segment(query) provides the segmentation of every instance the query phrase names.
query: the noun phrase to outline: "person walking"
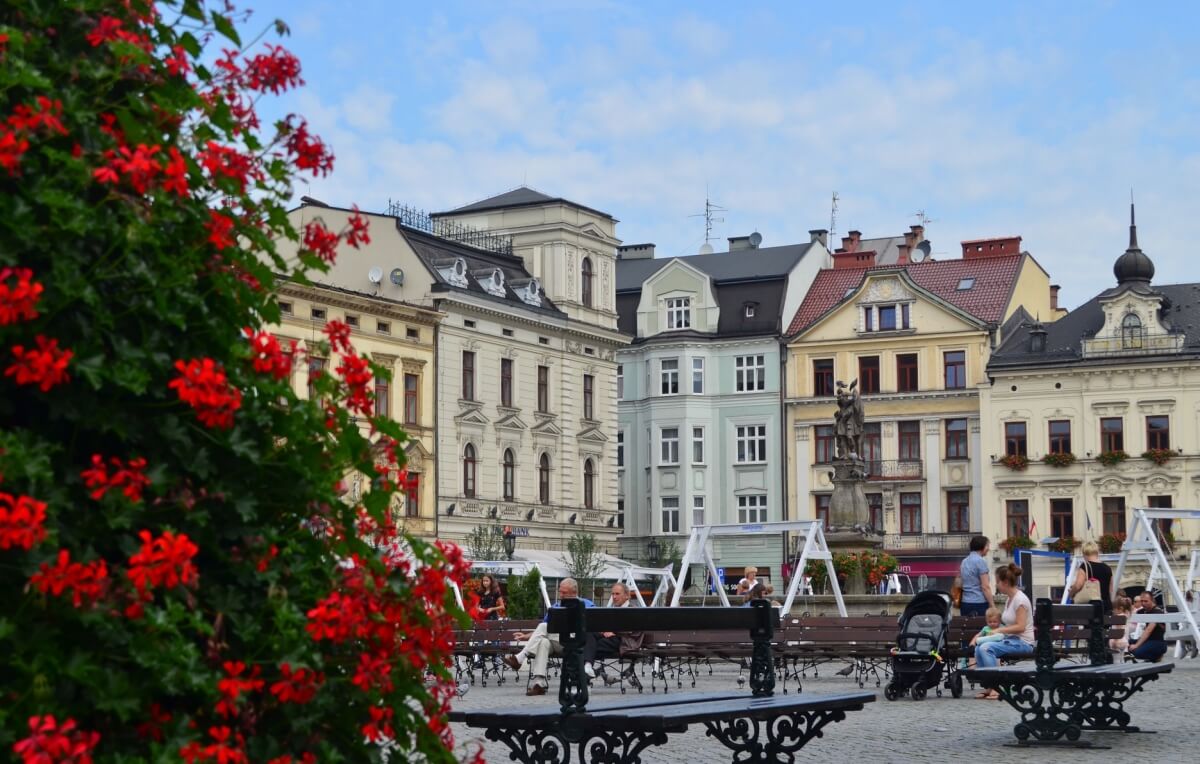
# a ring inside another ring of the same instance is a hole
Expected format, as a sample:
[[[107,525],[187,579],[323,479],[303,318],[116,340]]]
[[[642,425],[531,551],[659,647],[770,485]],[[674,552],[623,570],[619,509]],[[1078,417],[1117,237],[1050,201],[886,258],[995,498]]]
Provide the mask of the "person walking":
[[[969,555],[960,562],[960,575],[962,590],[960,612],[963,617],[984,616],[988,609],[995,606],[988,566],[985,557],[990,549],[989,539],[985,536],[979,535],[972,538],[969,545]]]
[[[1088,604],[1094,599],[1101,599],[1105,614],[1111,614],[1113,610],[1113,594],[1114,586],[1112,570],[1108,565],[1100,560],[1100,552],[1098,544],[1093,540],[1083,543],[1082,550],[1083,560],[1070,587],[1070,594],[1075,604]]]
[[[971,639],[971,645],[975,647],[976,664],[978,668],[995,667],[1001,658],[1011,656],[1027,656],[1033,654],[1035,643],[1032,606],[1027,596],[1018,586],[1022,570],[1015,564],[999,567],[996,572],[997,590],[1006,597],[1007,603],[1001,615],[1001,625],[990,633],[1004,635],[999,641],[978,643],[978,637]],[[977,699],[999,699],[999,695],[994,689],[976,694]]]
[[[525,645],[515,654],[504,656],[504,662],[511,668],[519,672],[531,655],[533,659],[530,685],[526,692],[527,696],[545,695],[548,689],[548,663],[551,655],[559,656],[564,652],[557,634],[548,634],[547,624],[549,617],[548,611],[541,624],[531,633],[519,632],[515,634],[516,639],[525,641]],[[578,596],[578,585],[574,578],[565,578],[560,581],[558,589],[558,598],[560,602],[565,599],[580,599],[588,609],[595,606],[591,600]]]

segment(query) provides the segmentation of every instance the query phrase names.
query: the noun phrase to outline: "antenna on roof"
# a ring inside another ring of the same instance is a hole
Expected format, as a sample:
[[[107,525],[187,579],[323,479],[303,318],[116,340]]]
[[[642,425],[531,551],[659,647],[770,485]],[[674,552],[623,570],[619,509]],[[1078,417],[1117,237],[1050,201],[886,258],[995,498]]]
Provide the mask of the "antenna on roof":
[[[837,241],[836,232],[836,221],[839,197],[838,191],[832,191],[831,212],[831,218],[829,232],[829,241],[833,242]]]
[[[911,215],[917,218],[919,223],[922,227],[926,227],[929,223],[936,222],[935,220],[928,217],[924,209],[920,209]]]
[[[706,189],[705,212],[698,214],[688,216],[691,217],[703,217],[705,220],[705,242],[702,248],[702,253],[708,254],[713,252],[711,245],[713,224],[719,222],[724,222],[724,218],[715,217],[713,213],[727,211],[727,209],[714,204],[708,196],[708,187],[706,183]]]

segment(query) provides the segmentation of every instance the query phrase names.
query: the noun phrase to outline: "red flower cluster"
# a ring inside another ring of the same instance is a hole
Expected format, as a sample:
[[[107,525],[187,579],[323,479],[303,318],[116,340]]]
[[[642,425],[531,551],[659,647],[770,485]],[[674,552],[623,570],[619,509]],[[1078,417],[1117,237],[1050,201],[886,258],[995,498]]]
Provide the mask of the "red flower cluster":
[[[347,353],[352,352],[352,347],[350,343],[350,327],[342,321],[334,320],[327,323],[322,331],[329,337],[330,344],[333,351]]]
[[[139,724],[137,730],[138,735],[144,739],[151,739],[160,742],[164,739],[164,733],[162,727],[173,718],[171,713],[167,712],[157,703],[152,703],[149,709],[149,715],[148,719]]]
[[[206,426],[227,429],[233,426],[234,412],[241,407],[242,393],[228,382],[223,369],[211,359],[176,360],[175,367],[181,375],[167,385],[176,391],[180,399],[196,410],[198,419]]]
[[[296,342],[292,340],[290,353],[284,353],[276,337],[268,331],[262,330],[255,332],[251,327],[245,327],[244,331],[249,340],[253,354],[252,359],[253,367],[257,372],[271,375],[278,380],[285,380],[292,374],[292,360],[295,354]]]
[[[305,668],[299,668],[293,671],[288,663],[283,663],[280,667],[281,679],[270,686],[270,691],[282,703],[304,704],[313,700],[319,687],[325,680],[324,674]]]
[[[372,412],[373,403],[369,387],[373,376],[366,359],[353,354],[346,354],[341,356],[341,363],[336,370],[342,377],[348,389],[346,405],[349,410],[369,417]]]
[[[299,59],[282,47],[266,44],[267,53],[247,57],[242,75],[243,84],[246,88],[260,92],[269,91],[277,95],[284,91],[305,84],[300,75],[300,64]]]
[[[52,100],[44,96],[37,96],[36,106],[32,108],[24,104],[17,105],[12,115],[0,124],[0,166],[12,176],[18,175],[20,160],[30,146],[29,137],[34,133],[40,131],[65,135],[67,131],[61,122],[62,104],[60,100]]]
[[[123,176],[136,193],[143,194],[147,192],[155,178],[161,173],[163,168],[155,157],[162,149],[157,145],[139,144],[131,150],[128,146],[121,146],[115,150],[111,149],[104,152],[104,158],[107,164],[94,170],[92,175],[97,181],[107,184],[118,184]]]
[[[199,153],[198,160],[208,173],[214,182],[224,178],[232,179],[237,185],[238,193],[244,193],[248,180],[253,179],[258,180],[263,176],[254,158],[231,147],[222,145],[214,141],[209,141],[204,150]]]
[[[59,348],[56,339],[49,339],[40,334],[36,336],[37,349],[27,349],[21,345],[13,346],[12,351],[16,359],[5,371],[5,376],[13,376],[18,385],[35,384],[45,393],[58,384],[70,381],[66,370],[70,360],[73,356],[73,351]]]
[[[362,731],[367,740],[376,743],[395,738],[395,733],[392,723],[394,716],[394,711],[389,708],[373,707],[369,708],[370,721],[363,726]]]
[[[87,732],[76,729],[76,722],[70,717],[60,725],[52,715],[30,717],[28,721],[30,736],[14,744],[13,749],[23,764],[92,764],[92,751],[100,741],[100,735],[96,732]]]
[[[260,677],[261,672],[260,667],[255,666],[247,677],[243,677],[246,667],[242,661],[225,661],[222,666],[227,676],[218,681],[218,688],[221,698],[216,705],[216,712],[224,718],[234,717],[238,715],[237,705],[239,697],[244,693],[261,691],[265,683]]]
[[[111,489],[120,489],[131,502],[140,503],[142,499],[142,492],[150,483],[150,479],[144,474],[147,463],[144,458],[137,457],[124,464],[118,457],[109,458],[109,463],[114,471],[110,474],[101,454],[92,454],[92,467],[81,472],[87,487],[93,489],[91,496],[94,500],[99,500]]]
[[[0,491],[0,549],[8,549],[14,547],[28,550],[46,538],[46,531],[44,527],[46,503],[25,495],[14,496]]]
[[[340,238],[337,234],[330,230],[319,220],[309,222],[305,225],[303,237],[303,248],[310,251],[323,261],[332,264],[337,260],[337,248]]]
[[[300,120],[298,124],[292,125],[293,116],[289,116],[286,129],[290,130],[285,145],[288,153],[293,159],[295,166],[302,170],[311,170],[314,176],[321,176],[328,175],[332,170],[334,157],[325,144],[317,137],[309,133],[306,121]]]
[[[70,552],[62,548],[58,554],[54,566],[42,562],[39,572],[30,577],[31,585],[42,593],[49,593],[55,596],[61,596],[66,590],[71,592],[73,605],[78,608],[85,604],[90,605],[99,599],[108,580],[107,566],[103,559],[88,563],[78,563],[70,561]]]
[[[354,206],[352,215],[349,219],[349,225],[350,229],[346,236],[346,240],[348,244],[357,249],[366,244],[370,244],[369,229],[369,223],[367,219],[362,216],[358,210],[357,206]]]
[[[191,561],[198,551],[198,547],[189,540],[187,536],[166,531],[156,540],[148,530],[142,530],[138,534],[142,541],[141,549],[130,558],[130,567],[126,574],[135,587],[142,592],[152,587],[172,588],[181,585],[194,585],[198,580],[198,572]]]
[[[38,316],[36,306],[44,289],[43,284],[32,281],[33,271],[28,268],[17,268],[5,267],[0,269],[0,326],[34,319]],[[15,284],[9,285],[11,279],[15,279]]]
[[[231,234],[234,226],[234,220],[226,214],[210,209],[209,218],[205,225],[209,233],[208,242],[212,244],[216,250],[221,251],[234,245],[234,240]]]
[[[193,741],[179,751],[180,756],[188,764],[212,761],[218,764],[248,764],[249,760],[246,755],[244,748],[245,742],[241,733],[234,733],[228,726],[214,727],[208,729],[209,735],[215,742],[203,747],[197,742]]]
[[[94,48],[106,43],[117,40],[140,46],[145,42],[142,36],[123,28],[123,21],[117,18],[106,16],[102,16],[86,38]]]

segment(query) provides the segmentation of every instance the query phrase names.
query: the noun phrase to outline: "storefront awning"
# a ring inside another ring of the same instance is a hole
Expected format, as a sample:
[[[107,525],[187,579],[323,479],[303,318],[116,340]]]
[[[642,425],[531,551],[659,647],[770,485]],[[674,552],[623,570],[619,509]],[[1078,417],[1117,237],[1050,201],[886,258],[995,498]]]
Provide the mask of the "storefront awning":
[[[961,560],[900,560],[899,565],[899,572],[904,573],[912,577],[923,575],[931,577],[950,577],[959,576]]]

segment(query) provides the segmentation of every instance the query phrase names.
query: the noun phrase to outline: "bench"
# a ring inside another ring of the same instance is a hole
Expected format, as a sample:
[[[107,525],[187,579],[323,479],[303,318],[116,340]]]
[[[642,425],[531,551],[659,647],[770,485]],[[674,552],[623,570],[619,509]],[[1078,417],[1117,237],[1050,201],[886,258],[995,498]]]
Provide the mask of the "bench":
[[[450,721],[485,729],[487,739],[505,743],[512,759],[526,764],[570,761],[636,764],[645,748],[667,744],[669,735],[685,732],[690,724],[704,724],[708,733],[732,751],[732,761],[787,761],[813,738],[823,736],[823,729],[875,699],[874,693],[861,691],[831,695],[798,694],[774,695],[775,677],[771,643],[778,614],[765,600],[744,608],[584,608],[579,600],[567,599],[550,611],[548,631],[558,634],[563,650],[557,709],[537,708],[482,712],[450,712]],[[583,649],[589,632],[677,632],[739,629],[750,634],[750,692],[690,693],[639,698],[588,707],[588,684],[583,668]]]
[[[1046,599],[1039,599],[1034,614],[1036,643],[1034,665],[1022,664],[970,669],[964,673],[970,681],[998,692],[1002,698],[1021,714],[1021,721],[1013,728],[1020,745],[1061,742],[1063,738],[1081,747],[1092,747],[1091,741],[1080,741],[1083,730],[1115,730],[1137,732],[1123,703],[1150,682],[1173,669],[1173,664],[1114,664],[1107,643],[1109,635],[1100,601],[1094,601],[1089,605],[1056,605]],[[1060,659],[1053,642],[1063,633],[1073,634],[1077,631],[1087,634],[1088,662],[1082,664]]]

